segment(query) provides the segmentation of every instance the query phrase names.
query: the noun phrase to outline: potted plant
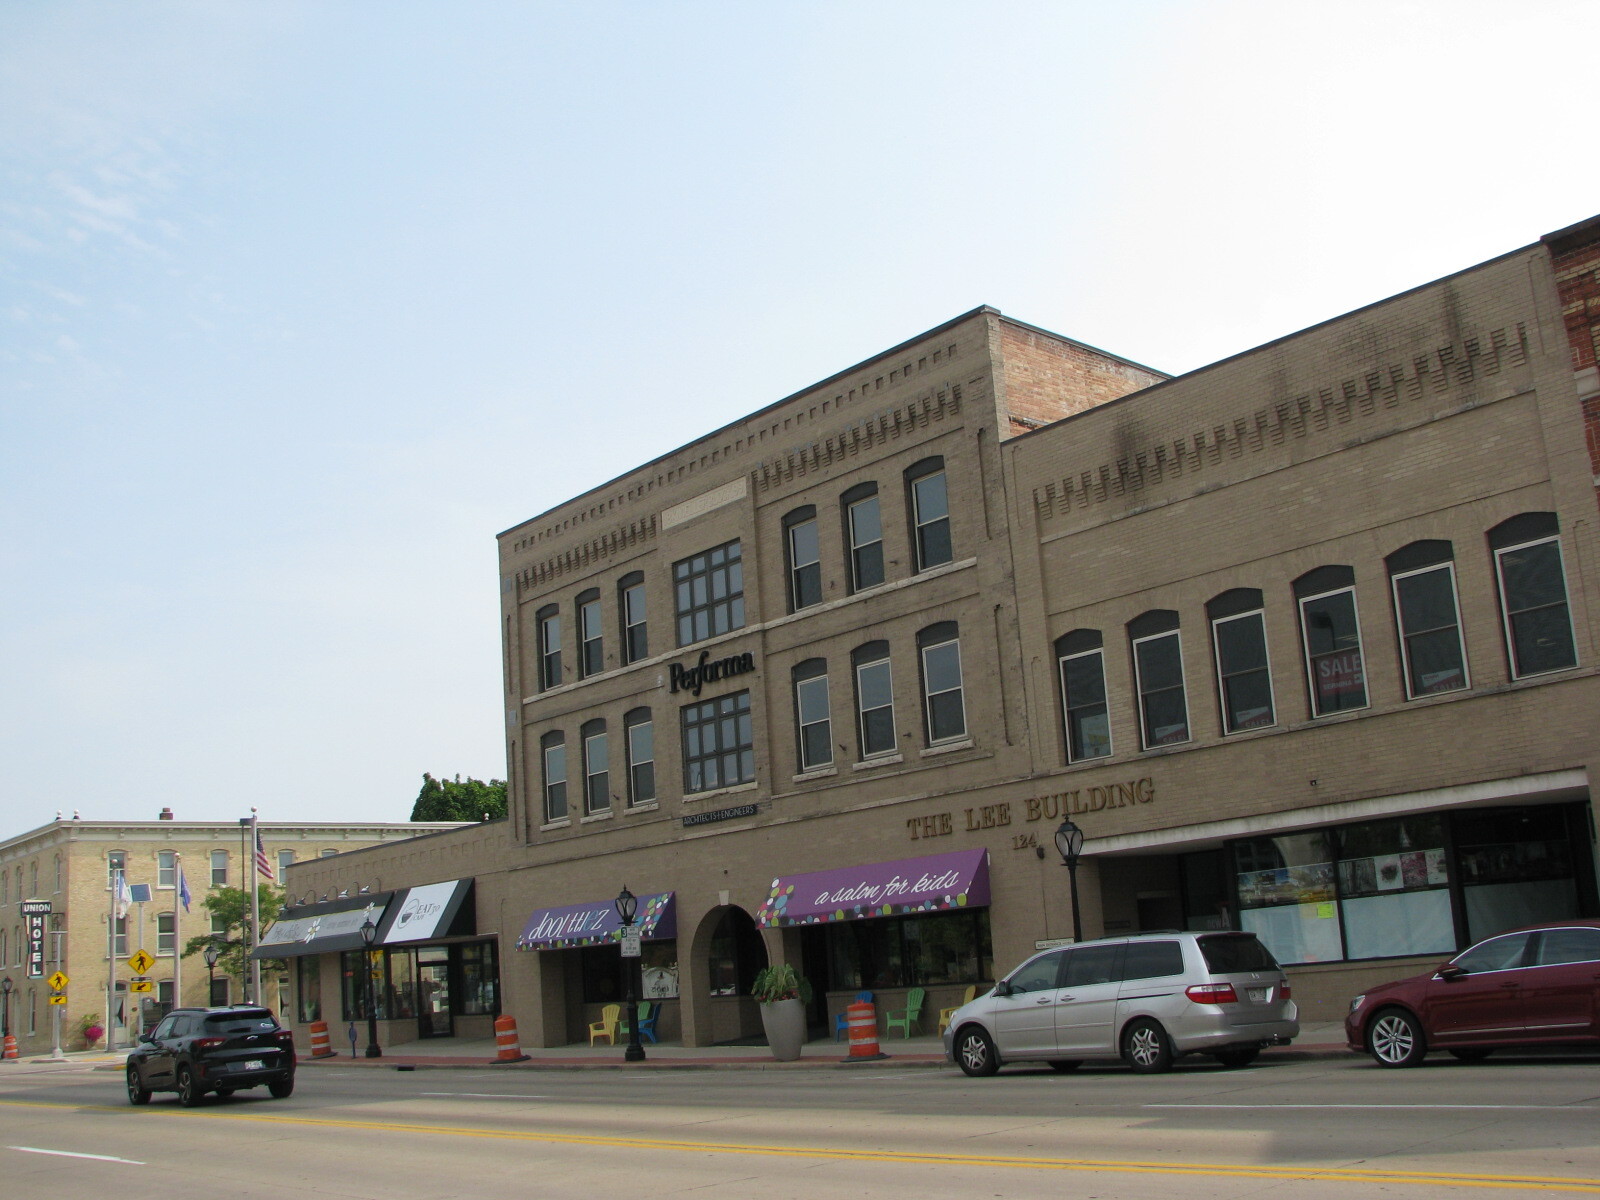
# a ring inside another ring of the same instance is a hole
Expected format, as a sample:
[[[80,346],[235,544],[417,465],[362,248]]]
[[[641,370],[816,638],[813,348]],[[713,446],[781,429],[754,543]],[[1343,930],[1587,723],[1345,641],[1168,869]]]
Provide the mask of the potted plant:
[[[97,1015],[90,1013],[83,1016],[79,1022],[79,1031],[84,1040],[86,1049],[93,1049],[105,1032],[102,1021]]]
[[[811,997],[811,985],[790,964],[782,963],[763,968],[755,978],[751,994],[758,1000],[765,1034],[775,1059],[779,1061],[791,1061],[799,1059],[806,1032],[806,1007]]]

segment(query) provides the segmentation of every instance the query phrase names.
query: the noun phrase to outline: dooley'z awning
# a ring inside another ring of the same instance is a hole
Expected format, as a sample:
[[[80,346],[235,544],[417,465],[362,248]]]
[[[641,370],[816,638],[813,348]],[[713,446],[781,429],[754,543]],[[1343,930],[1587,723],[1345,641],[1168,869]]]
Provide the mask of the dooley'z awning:
[[[781,927],[920,913],[989,905],[988,850],[979,849],[788,876],[773,879],[769,895],[756,913],[756,922],[763,927]]]
[[[597,945],[620,942],[620,920],[612,900],[536,910],[516,943],[518,949],[535,950]],[[676,937],[674,892],[638,897],[638,907],[633,927],[644,940],[664,940]]]

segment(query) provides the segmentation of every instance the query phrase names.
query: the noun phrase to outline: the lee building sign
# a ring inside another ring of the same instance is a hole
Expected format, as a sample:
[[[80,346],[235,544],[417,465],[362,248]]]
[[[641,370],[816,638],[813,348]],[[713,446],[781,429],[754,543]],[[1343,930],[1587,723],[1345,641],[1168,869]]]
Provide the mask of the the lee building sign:
[[[1007,801],[905,819],[910,840],[949,836],[959,832],[975,832],[1021,824],[1056,820],[1062,817],[1151,803],[1156,798],[1153,777],[1142,777],[1132,781],[1060,792],[1026,799],[1020,802]]]

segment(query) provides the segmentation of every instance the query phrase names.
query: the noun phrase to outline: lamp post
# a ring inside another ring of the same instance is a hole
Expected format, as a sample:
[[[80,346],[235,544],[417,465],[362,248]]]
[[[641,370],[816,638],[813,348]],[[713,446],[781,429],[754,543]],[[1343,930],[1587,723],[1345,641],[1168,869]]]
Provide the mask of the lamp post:
[[[206,946],[203,952],[203,957],[208,969],[208,986],[207,1007],[214,1003],[215,992],[214,983],[214,969],[222,951],[221,944],[213,938]]]
[[[1072,911],[1074,942],[1082,941],[1082,929],[1076,875],[1077,866],[1081,853],[1084,836],[1083,831],[1067,817],[1054,834],[1054,840],[1063,862],[1069,872],[1069,882]]]
[[[377,933],[377,927],[373,919],[370,905],[366,914],[366,919],[360,928],[360,933],[366,949],[364,967],[366,982],[368,1037],[368,1044],[363,1055],[368,1058],[382,1057],[382,1053],[377,1041],[374,986],[373,981],[372,947]]]
[[[626,1007],[629,1025],[629,1039],[625,1054],[625,1062],[643,1061],[646,1057],[640,1038],[637,992],[635,985],[635,972],[636,956],[630,957],[627,952],[632,927],[637,911],[637,898],[624,886],[614,902],[621,926],[621,934],[624,944],[622,962],[627,981],[626,988]]]
[[[0,980],[0,1035],[9,1040],[11,1034],[9,1019],[9,1002],[15,986],[11,977],[7,976]]]

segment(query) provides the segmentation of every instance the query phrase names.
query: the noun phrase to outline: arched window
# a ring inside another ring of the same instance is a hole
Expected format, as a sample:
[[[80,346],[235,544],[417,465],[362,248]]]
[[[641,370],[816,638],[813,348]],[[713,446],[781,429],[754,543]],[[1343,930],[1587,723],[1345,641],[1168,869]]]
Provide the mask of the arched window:
[[[575,602],[578,636],[578,678],[586,678],[604,671],[602,616],[600,594],[598,588],[586,590],[578,595]]]
[[[561,625],[558,605],[551,604],[543,607],[537,612],[536,621],[539,661],[538,677],[541,691],[559,686],[562,681],[561,642]]]
[[[1207,614],[1210,624],[1224,735],[1274,725],[1275,710],[1265,632],[1263,595],[1259,589],[1239,588],[1224,592],[1207,603]]]
[[[957,740],[967,737],[958,623],[946,621],[924,628],[917,636],[924,704],[925,733],[929,746]]]
[[[1424,540],[1409,544],[1386,557],[1408,700],[1468,687],[1468,673],[1461,630],[1452,544],[1443,540]]]
[[[784,541],[788,582],[789,611],[793,612],[821,602],[823,598],[820,565],[820,544],[815,506],[806,505],[791,512],[783,518]]]
[[[853,486],[841,498],[849,575],[849,586],[852,593],[879,585],[885,580],[881,512],[877,485],[874,481]]]
[[[642,572],[636,571],[623,576],[618,585],[618,611],[621,624],[621,643],[624,664],[638,662],[648,657],[648,631],[644,577]]]
[[[609,755],[606,722],[602,719],[594,719],[583,724],[580,730],[583,754],[585,813],[590,815],[611,811],[611,800],[609,788]]]
[[[1133,657],[1141,726],[1142,745],[1147,749],[1183,743],[1190,740],[1178,613],[1167,610],[1151,610],[1127,625]]]
[[[1098,630],[1079,629],[1056,639],[1055,648],[1059,671],[1067,758],[1070,763],[1111,755],[1112,745],[1105,678],[1102,636]]]
[[[654,801],[656,797],[653,742],[653,722],[651,710],[646,706],[628,711],[624,717],[628,772],[629,804],[635,806]]]
[[[792,671],[798,768],[802,773],[830,766],[833,761],[829,688],[826,659],[814,658],[800,663]]]
[[[543,735],[541,739],[541,751],[544,797],[544,821],[549,823],[568,819],[567,788],[567,772],[564,735],[559,731],[553,731]]]
[[[1364,708],[1368,703],[1362,643],[1356,604],[1354,571],[1348,566],[1322,566],[1298,578],[1293,585],[1300,615],[1312,717]]]
[[[915,569],[921,571],[952,561],[953,556],[946,475],[943,457],[932,457],[918,462],[906,471],[905,476]]]
[[[1555,513],[1524,513],[1498,525],[1488,535],[1494,557],[1504,633],[1512,679],[1574,667],[1577,663],[1557,521]]]
[[[887,640],[877,640],[858,647],[851,653],[858,718],[858,731],[861,759],[892,753],[896,747],[893,687],[889,646]]]

